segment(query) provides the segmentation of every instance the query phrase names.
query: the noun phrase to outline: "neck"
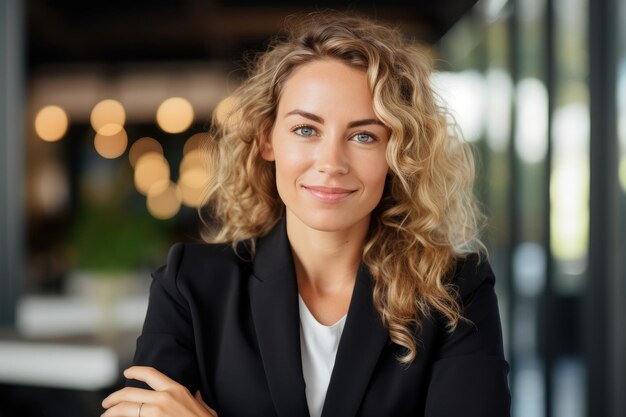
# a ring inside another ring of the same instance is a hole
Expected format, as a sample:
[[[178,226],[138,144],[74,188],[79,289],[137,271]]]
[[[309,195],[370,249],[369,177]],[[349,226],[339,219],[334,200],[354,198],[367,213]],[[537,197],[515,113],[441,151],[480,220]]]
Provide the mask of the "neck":
[[[308,290],[321,295],[335,294],[353,286],[358,268],[361,261],[364,242],[369,225],[369,218],[363,220],[352,227],[344,230],[331,232],[312,229],[303,223],[292,213],[287,210],[287,233],[291,247],[299,286],[306,286]]]

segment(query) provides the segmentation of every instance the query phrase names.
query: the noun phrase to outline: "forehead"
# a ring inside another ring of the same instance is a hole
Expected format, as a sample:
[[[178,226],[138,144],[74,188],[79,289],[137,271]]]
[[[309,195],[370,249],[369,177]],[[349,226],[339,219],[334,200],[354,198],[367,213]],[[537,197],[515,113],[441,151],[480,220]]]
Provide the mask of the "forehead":
[[[298,67],[293,71],[284,83],[279,101],[278,113],[291,111],[293,106],[308,107],[302,109],[309,111],[320,111],[326,109],[330,106],[334,107],[339,104],[359,112],[364,112],[371,116],[373,115],[373,108],[372,95],[368,80],[367,73],[362,69],[354,67],[332,59],[313,61]]]

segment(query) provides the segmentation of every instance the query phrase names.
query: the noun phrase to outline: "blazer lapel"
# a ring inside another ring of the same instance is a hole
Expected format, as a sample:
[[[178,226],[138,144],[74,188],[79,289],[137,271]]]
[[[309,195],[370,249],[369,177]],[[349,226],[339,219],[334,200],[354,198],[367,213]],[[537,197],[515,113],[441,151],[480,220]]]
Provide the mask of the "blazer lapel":
[[[339,416],[346,417],[355,416],[361,403],[376,363],[388,339],[388,331],[383,325],[378,313],[374,307],[372,294],[373,288],[372,278],[367,268],[362,264],[358,272],[345,326],[342,334],[321,417]]]
[[[284,217],[277,226],[265,237],[258,241],[252,276],[250,280],[250,301],[258,343],[269,388],[277,413],[280,417],[309,416],[306,399],[304,378],[302,373],[299,326],[298,293],[297,284],[290,246],[287,237]]]

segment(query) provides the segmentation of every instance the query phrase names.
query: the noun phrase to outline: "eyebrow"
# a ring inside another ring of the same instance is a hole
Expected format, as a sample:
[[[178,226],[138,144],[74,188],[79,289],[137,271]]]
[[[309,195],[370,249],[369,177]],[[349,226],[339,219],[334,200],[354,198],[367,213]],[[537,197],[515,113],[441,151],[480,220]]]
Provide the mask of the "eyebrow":
[[[325,120],[321,117],[312,113],[297,109],[286,113],[285,117],[292,115],[299,115],[303,117],[314,121],[323,124]],[[349,129],[350,128],[367,125],[377,125],[386,126],[382,122],[376,119],[363,119],[361,120],[351,121],[348,125]]]

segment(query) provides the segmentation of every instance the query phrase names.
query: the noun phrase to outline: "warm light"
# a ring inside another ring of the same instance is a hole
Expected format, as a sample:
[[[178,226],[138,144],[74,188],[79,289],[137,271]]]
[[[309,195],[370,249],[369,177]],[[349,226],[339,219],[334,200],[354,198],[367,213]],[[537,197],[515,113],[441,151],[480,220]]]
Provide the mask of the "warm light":
[[[98,103],[92,110],[90,118],[91,124],[94,130],[99,133],[108,136],[114,135],[123,128],[125,121],[125,111],[121,103],[115,100],[107,99]]]
[[[210,173],[209,172],[206,161],[202,156],[202,152],[198,150],[195,150],[188,153],[181,162],[180,169],[180,181],[189,187],[198,188],[204,187],[208,181]]]
[[[154,187],[158,190],[162,190],[169,184],[170,170],[168,162],[161,154],[153,152],[148,152],[140,157],[137,161],[135,167],[134,179],[135,185],[138,191],[145,195]]]
[[[218,104],[214,110],[214,117],[216,122],[220,125],[222,125],[226,122],[228,126],[226,127],[231,127],[235,124],[240,120],[239,114],[233,111],[235,104],[235,100],[234,96],[228,96],[218,103]]]
[[[53,159],[49,161],[37,164],[34,168],[32,175],[34,196],[34,200],[45,213],[49,215],[53,215],[61,211],[68,204],[70,197],[68,174],[64,166]]]
[[[187,206],[193,208],[198,208],[202,204],[204,196],[205,191],[204,187],[200,188],[188,187],[185,183],[181,181],[178,185],[182,193],[182,203]]]
[[[128,142],[127,132],[122,128],[115,134],[108,136],[100,133],[96,133],[94,144],[96,150],[103,158],[112,159],[119,157],[125,152]]]
[[[142,137],[134,142],[129,151],[129,159],[131,166],[135,167],[138,160],[141,156],[149,152],[152,152],[163,155],[163,149],[159,142],[153,138],[147,137]]]
[[[37,134],[42,140],[51,142],[61,139],[65,134],[68,128],[69,123],[67,113],[59,106],[50,105],[43,108],[38,112],[35,118],[35,130]]]
[[[158,190],[154,188],[149,191],[147,198],[147,206],[148,210],[152,216],[158,219],[169,219],[178,213],[181,207],[182,193],[176,184],[169,182],[164,188]]]
[[[187,155],[190,152],[194,150],[202,150],[209,139],[209,134],[205,132],[202,133],[197,133],[192,136],[185,142],[183,150],[183,155]]]
[[[201,206],[203,195],[211,175],[205,155],[200,149],[197,148],[192,150],[188,150],[180,164],[179,186],[182,192],[183,203],[188,206],[195,208]]]
[[[169,133],[179,133],[184,131],[189,128],[193,120],[194,114],[193,107],[186,99],[178,97],[173,97],[162,102],[157,111],[157,115],[156,116],[158,125],[165,131]]]
[[[181,162],[180,168],[179,185],[182,192],[183,203],[190,207],[199,207],[202,201],[202,198],[210,177],[210,172],[208,167],[206,158],[203,158],[203,152],[197,149],[190,151],[186,154]]]

